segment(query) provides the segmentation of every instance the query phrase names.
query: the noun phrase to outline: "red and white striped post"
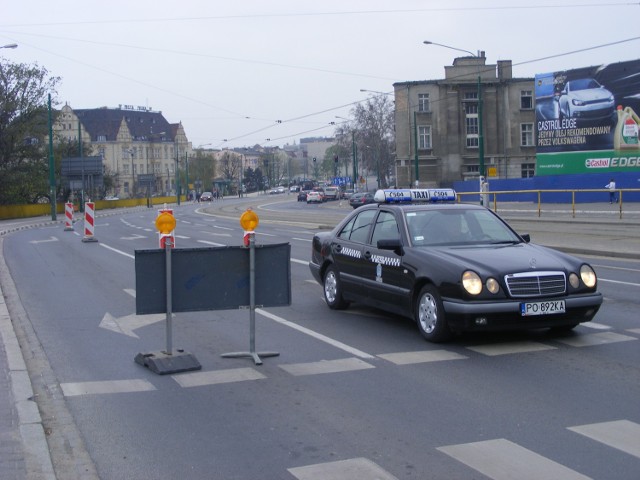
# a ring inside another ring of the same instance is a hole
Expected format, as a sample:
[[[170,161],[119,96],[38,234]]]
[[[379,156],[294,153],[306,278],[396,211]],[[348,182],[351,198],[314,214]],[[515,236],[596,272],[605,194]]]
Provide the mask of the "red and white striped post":
[[[94,237],[95,225],[95,202],[85,202],[84,232],[83,242],[95,242],[99,241]]]
[[[65,231],[73,231],[73,213],[74,207],[73,203],[69,202],[65,203]]]

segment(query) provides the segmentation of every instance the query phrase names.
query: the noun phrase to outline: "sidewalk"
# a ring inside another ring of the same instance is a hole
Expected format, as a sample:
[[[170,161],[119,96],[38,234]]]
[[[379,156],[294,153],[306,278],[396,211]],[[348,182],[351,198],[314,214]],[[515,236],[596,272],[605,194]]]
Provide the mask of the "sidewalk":
[[[510,223],[519,233],[530,233],[533,242],[578,255],[600,255],[634,259],[640,259],[640,203],[624,204],[621,219],[619,205],[602,204],[577,204],[574,210],[570,204],[553,204],[543,205],[539,216],[538,206],[530,203],[498,203],[497,213]],[[22,352],[5,300],[5,294],[0,285],[0,406],[0,477],[4,480],[24,479],[55,480],[55,475],[42,422]],[[64,226],[64,216],[58,216],[55,222],[49,217],[12,220],[0,220],[0,257],[4,235],[18,230],[58,224],[62,230]],[[336,214],[348,214],[353,209],[344,201],[322,205]],[[123,211],[97,212],[96,217],[114,215]],[[9,275],[1,257],[0,264],[5,275]],[[77,215],[76,221],[83,221]]]

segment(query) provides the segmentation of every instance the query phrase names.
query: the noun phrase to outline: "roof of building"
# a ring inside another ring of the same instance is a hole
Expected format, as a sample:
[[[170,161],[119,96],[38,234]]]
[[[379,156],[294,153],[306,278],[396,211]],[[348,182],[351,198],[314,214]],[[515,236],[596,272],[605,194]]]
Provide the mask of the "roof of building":
[[[161,112],[135,110],[100,108],[94,109],[74,109],[74,112],[82,123],[84,129],[91,137],[92,141],[97,141],[99,137],[105,137],[107,141],[115,141],[121,125],[124,119],[134,140],[141,140],[174,141],[179,124],[170,124],[163,116]]]

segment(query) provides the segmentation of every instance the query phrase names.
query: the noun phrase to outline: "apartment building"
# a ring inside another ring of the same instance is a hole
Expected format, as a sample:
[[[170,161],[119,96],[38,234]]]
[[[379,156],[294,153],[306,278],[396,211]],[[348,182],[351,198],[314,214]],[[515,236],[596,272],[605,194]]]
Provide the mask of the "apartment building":
[[[145,107],[121,106],[117,108],[72,109],[68,104],[61,109],[54,125],[54,136],[58,141],[71,140],[76,141],[81,135],[83,146],[89,146],[90,151],[83,154],[102,157],[104,175],[111,175],[114,180],[113,190],[107,193],[124,198],[150,194],[176,194],[176,174],[185,168],[188,156],[192,154],[192,145],[188,140],[181,123],[169,123],[161,113]]]
[[[534,78],[512,78],[512,61],[506,60],[487,65],[484,51],[477,55],[455,58],[452,66],[445,66],[445,79],[394,83],[396,152],[395,175],[399,186],[415,185],[416,175],[421,187],[433,187],[450,186],[453,181],[479,178],[482,152],[487,180],[494,178],[517,178],[534,176],[535,170],[535,132]],[[482,129],[483,139],[479,138]]]

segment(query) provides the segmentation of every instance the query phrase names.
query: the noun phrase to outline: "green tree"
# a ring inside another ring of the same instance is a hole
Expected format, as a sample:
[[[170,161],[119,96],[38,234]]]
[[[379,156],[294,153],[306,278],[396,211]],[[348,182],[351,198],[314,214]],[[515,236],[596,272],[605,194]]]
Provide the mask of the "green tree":
[[[28,203],[41,200],[48,190],[48,95],[55,97],[59,77],[50,77],[47,70],[37,65],[17,64],[0,59],[0,204]]]

